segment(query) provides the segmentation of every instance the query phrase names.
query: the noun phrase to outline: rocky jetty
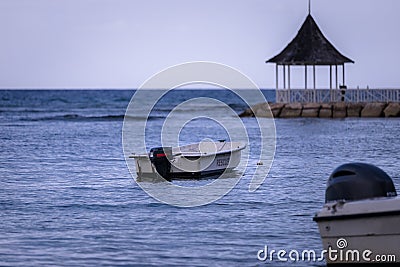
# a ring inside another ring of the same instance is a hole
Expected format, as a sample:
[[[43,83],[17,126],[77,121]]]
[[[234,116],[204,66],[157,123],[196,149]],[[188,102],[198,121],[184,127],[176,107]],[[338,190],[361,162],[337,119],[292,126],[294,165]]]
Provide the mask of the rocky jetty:
[[[373,118],[374,117],[400,117],[400,103],[382,103],[378,102],[374,103],[349,103],[340,102],[336,103],[290,103],[286,104],[282,103],[270,103],[268,108],[268,103],[260,103],[246,110],[240,114],[240,117],[251,117],[255,116],[260,117],[289,118],[296,118],[300,117],[309,118],[334,118],[357,117]]]

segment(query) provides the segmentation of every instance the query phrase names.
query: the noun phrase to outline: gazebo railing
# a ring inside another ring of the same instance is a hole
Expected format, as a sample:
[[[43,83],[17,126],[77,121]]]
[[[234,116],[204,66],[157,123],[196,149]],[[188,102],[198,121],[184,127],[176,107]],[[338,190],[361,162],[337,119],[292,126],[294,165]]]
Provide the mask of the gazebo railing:
[[[280,89],[276,90],[276,102],[281,103],[317,103],[340,102],[387,102],[400,102],[400,89],[345,89],[344,90],[338,89]]]

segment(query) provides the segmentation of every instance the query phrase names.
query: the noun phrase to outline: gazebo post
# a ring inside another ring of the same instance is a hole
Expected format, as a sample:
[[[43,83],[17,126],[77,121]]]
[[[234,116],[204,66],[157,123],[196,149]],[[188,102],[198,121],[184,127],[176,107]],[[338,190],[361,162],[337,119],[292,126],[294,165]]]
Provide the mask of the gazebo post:
[[[316,74],[315,76],[316,70],[315,65],[313,65],[313,88],[316,89]]]
[[[315,64],[313,64],[313,101],[314,103],[318,102],[316,100],[316,84],[315,69]]]
[[[307,65],[305,65],[305,89],[307,89]]]
[[[342,67],[343,75],[342,73],[343,82],[342,84],[344,87],[345,83],[345,66],[343,63]]]
[[[336,85],[336,89],[338,89],[338,66],[336,63],[335,68],[335,75]]]
[[[289,102],[291,102],[291,92],[290,88],[291,90],[290,79],[290,65],[288,65],[288,88]]]
[[[330,94],[330,98],[332,102],[332,65],[330,65],[330,92],[329,90]]]
[[[286,69],[285,65],[281,65],[283,66],[283,88],[286,89]]]
[[[278,64],[276,64],[276,70],[275,68],[276,76],[276,90],[280,89],[279,88],[278,84],[279,82],[279,73]]]

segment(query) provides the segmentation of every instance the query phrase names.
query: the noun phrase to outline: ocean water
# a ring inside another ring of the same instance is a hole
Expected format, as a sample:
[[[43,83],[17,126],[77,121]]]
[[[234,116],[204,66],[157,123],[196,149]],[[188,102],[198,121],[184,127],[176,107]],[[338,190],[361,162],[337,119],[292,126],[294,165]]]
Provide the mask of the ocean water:
[[[273,262],[257,260],[257,252],[265,247],[276,250],[323,250],[317,227],[312,220],[313,215],[323,206],[326,180],[334,168],[343,163],[358,161],[372,163],[385,170],[394,180],[396,188],[400,191],[399,178],[400,142],[398,141],[399,119],[275,119],[277,141],[275,158],[268,176],[261,188],[251,194],[248,190],[249,180],[245,175],[231,192],[217,201],[204,206],[192,208],[180,208],[161,203],[147,195],[135,182],[128,170],[122,149],[122,127],[125,111],[134,90],[90,90],[63,91],[55,90],[21,91],[1,90],[0,96],[0,266],[183,266],[323,266],[325,262],[280,262],[275,258]],[[228,91],[206,90],[176,90],[157,104],[149,119],[149,145],[157,145],[159,141],[151,129],[159,127],[173,107],[186,100],[203,96],[219,99],[240,113],[247,105]],[[182,142],[196,141],[200,138],[224,135],[219,125],[210,123],[206,131],[200,132],[202,124],[194,122],[182,135]],[[243,118],[244,124],[257,134],[253,118]],[[273,91],[264,91],[265,98],[274,102]],[[198,134],[192,134],[197,128]]]

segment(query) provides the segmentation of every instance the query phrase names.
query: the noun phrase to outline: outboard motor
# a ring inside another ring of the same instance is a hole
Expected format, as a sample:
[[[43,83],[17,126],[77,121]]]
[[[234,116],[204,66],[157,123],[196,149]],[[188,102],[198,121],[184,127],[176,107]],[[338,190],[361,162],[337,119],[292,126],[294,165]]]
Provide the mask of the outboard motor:
[[[397,195],[392,179],[381,169],[373,165],[362,163],[349,163],[340,166],[334,170],[328,180],[325,198],[325,203],[340,200],[346,200],[350,201],[381,197],[391,197]]]
[[[172,147],[157,147],[151,149],[149,154],[149,158],[152,163],[155,167],[159,175],[161,175],[164,179],[169,180],[170,178],[171,164],[169,160],[170,159],[172,158]]]

